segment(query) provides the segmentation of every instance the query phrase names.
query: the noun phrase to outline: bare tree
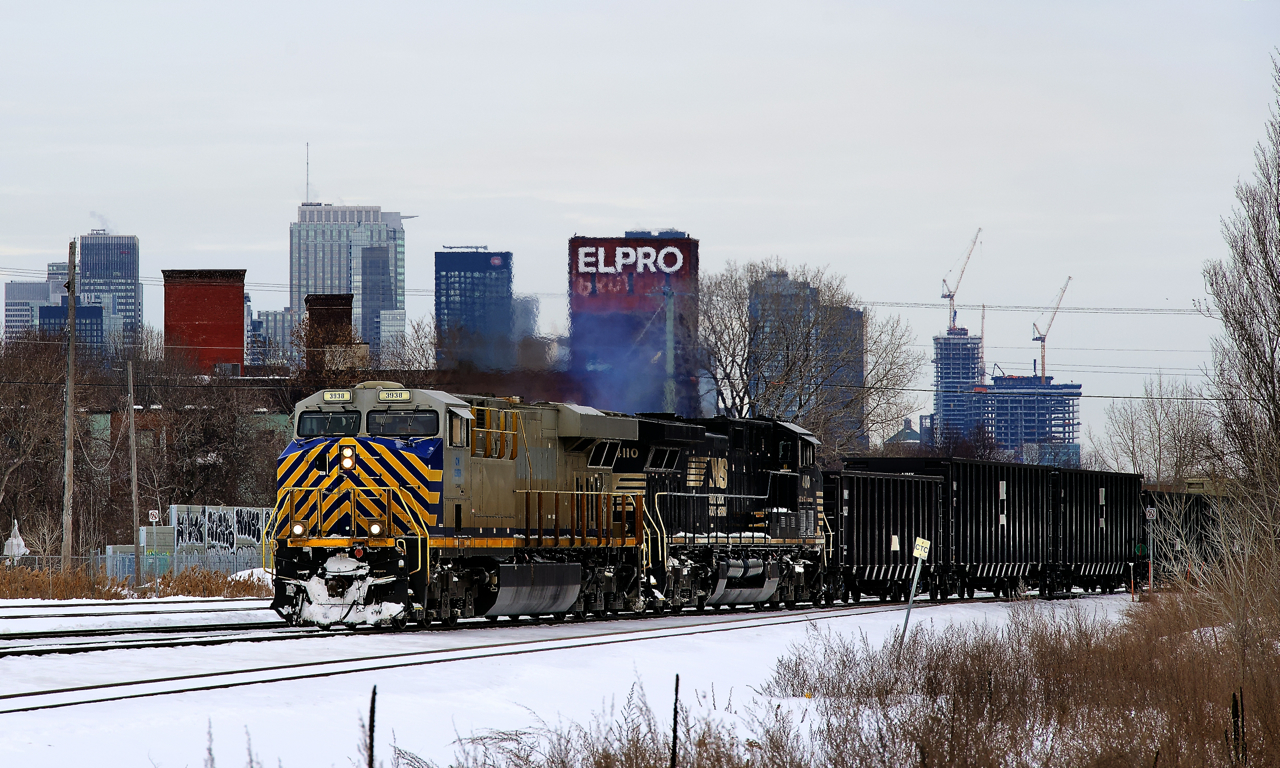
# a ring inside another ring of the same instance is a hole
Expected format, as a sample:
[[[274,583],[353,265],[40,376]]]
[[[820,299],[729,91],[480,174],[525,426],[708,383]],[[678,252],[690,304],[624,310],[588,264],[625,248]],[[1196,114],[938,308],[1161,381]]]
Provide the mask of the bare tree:
[[[1214,339],[1210,389],[1216,423],[1216,439],[1212,447],[1214,504],[1204,536],[1179,529],[1177,515],[1164,514],[1157,530],[1170,540],[1164,550],[1174,561],[1171,573],[1211,611],[1203,623],[1223,628],[1228,646],[1238,660],[1241,680],[1271,673],[1251,667],[1258,648],[1270,649],[1280,625],[1280,267],[1280,61],[1273,59],[1275,98],[1265,130],[1265,139],[1256,147],[1253,179],[1236,183],[1236,210],[1222,223],[1227,252],[1223,259],[1207,263],[1203,271],[1214,315],[1222,324],[1221,334]]]
[[[740,265],[731,263],[721,272],[704,275],[700,287],[699,333],[702,365],[715,391],[718,411],[734,417],[767,416],[792,419],[813,431],[823,441],[826,452],[834,456],[850,452],[869,439],[884,439],[918,406],[907,390],[923,364],[925,356],[911,347],[913,336],[909,325],[899,317],[879,318],[845,287],[844,279],[824,268],[788,267],[777,259]]]
[[[431,317],[421,317],[409,321],[403,335],[397,339],[384,345],[381,350],[380,367],[384,369],[403,370],[427,370],[435,368],[435,358],[437,343],[435,325]]]
[[[1147,482],[1164,485],[1177,483],[1191,476],[1203,475],[1209,471],[1211,437],[1213,429],[1213,412],[1198,391],[1187,382],[1167,379],[1162,374],[1145,380],[1142,399],[1114,401],[1107,406],[1105,433],[1100,437],[1088,435],[1101,469],[1142,474]]]

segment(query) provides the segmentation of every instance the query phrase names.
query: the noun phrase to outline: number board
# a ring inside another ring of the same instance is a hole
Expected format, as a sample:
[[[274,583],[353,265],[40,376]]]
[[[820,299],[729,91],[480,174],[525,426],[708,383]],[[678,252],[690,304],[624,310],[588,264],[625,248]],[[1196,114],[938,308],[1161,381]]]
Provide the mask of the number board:
[[[324,403],[347,403],[352,401],[352,392],[345,390],[331,390],[323,392],[322,399]]]
[[[377,397],[378,402],[410,402],[412,399],[412,394],[410,390],[406,389],[397,389],[395,390],[379,390]]]
[[[916,537],[913,552],[914,557],[922,559],[926,559],[931,545],[931,542],[922,538]]]

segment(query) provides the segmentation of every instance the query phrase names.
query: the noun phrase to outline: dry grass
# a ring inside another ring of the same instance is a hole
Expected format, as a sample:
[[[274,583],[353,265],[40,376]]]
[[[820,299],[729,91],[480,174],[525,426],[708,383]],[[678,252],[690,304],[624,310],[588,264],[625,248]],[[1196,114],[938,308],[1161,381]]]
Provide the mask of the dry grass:
[[[156,592],[160,597],[177,596],[204,597],[271,597],[273,593],[270,585],[251,578],[238,578],[231,574],[196,567],[187,569],[175,574],[166,574],[159,577],[155,583]]]
[[[152,595],[152,586],[145,583],[137,595],[132,591],[130,579],[109,577],[87,566],[82,566],[66,571],[40,570],[23,567],[0,567],[0,599],[28,598],[49,599],[121,599]],[[163,575],[155,581],[157,596],[226,597],[271,597],[271,586],[251,578],[238,578],[221,572],[192,568],[173,575]]]
[[[700,715],[682,709],[679,765],[712,768],[827,766],[841,768],[953,765],[1008,768],[1064,766],[1209,766],[1280,765],[1280,651],[1272,641],[1241,652],[1226,633],[1200,625],[1201,607],[1178,596],[1169,596],[1135,607],[1123,621],[1108,621],[1074,605],[1015,604],[1005,626],[973,625],[913,630],[899,654],[894,640],[875,647],[865,639],[815,631],[778,661],[770,680],[746,707],[699,707]],[[656,716],[635,687],[621,711],[599,716],[589,725],[542,726],[524,731],[488,732],[461,740],[453,765],[463,768],[656,768],[669,765],[670,719]],[[431,763],[396,748],[392,765],[413,768]]]
[[[1246,752],[1253,765],[1280,765],[1280,655],[1273,644],[1252,649],[1242,669],[1239,654],[1223,633],[1198,627],[1192,611],[1169,596],[1135,609],[1126,622],[1111,623],[1077,609],[1061,610],[1056,617],[1022,604],[1014,608],[1007,627],[951,627],[935,632],[918,629],[909,636],[899,662],[892,644],[875,649],[864,641],[816,633],[781,661],[764,693],[776,698],[814,695],[816,723],[801,736],[809,746],[806,764],[840,766],[962,765],[977,766],[1155,766],[1191,766],[1241,766]],[[1244,717],[1232,720],[1233,693],[1243,691]]]
[[[31,598],[54,599],[124,599],[132,596],[128,580],[110,578],[86,565],[65,571],[40,570],[23,567],[0,567],[0,599]]]

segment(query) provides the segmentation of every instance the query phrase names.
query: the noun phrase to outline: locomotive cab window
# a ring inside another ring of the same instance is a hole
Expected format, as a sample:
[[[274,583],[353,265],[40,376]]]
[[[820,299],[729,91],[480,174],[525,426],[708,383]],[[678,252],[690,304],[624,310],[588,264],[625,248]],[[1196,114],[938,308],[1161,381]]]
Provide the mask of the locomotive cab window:
[[[668,448],[654,447],[651,452],[646,467],[647,470],[672,470],[676,469],[680,453],[680,449],[676,448]]]
[[[803,467],[812,466],[815,462],[815,446],[811,443],[807,441],[802,441],[800,445],[800,455],[799,464]]]
[[[305,438],[325,436],[338,437],[348,437],[358,435],[360,427],[360,412],[356,411],[326,412],[309,411],[300,414],[298,418],[297,433],[299,437]]]
[[[470,443],[470,418],[466,418],[457,408],[451,410],[448,416],[449,422],[449,446],[463,448],[468,447]]]
[[[439,417],[437,411],[372,411],[368,414],[366,429],[369,435],[392,436],[435,436],[439,431]]]
[[[792,460],[793,452],[793,442],[790,440],[784,440],[780,442],[778,455],[779,461],[785,464],[789,464]]]
[[[600,441],[593,448],[587,462],[587,467],[612,468],[618,455],[619,443],[615,441]]]

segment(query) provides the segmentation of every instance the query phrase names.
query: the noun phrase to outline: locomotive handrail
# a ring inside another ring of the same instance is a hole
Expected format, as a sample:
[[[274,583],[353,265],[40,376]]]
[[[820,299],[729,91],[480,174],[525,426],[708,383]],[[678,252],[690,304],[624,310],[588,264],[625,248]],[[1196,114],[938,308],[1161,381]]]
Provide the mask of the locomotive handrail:
[[[518,411],[476,406],[472,410],[477,419],[473,419],[471,449],[471,457],[492,458],[515,460],[519,456],[518,443],[520,419]],[[507,435],[511,438],[511,455],[506,455]],[[483,435],[483,453],[478,452],[479,444],[478,435]],[[484,414],[485,427],[473,426],[480,422],[480,413]],[[492,449],[492,438],[495,434],[498,438],[496,450]],[[494,414],[497,414],[497,429],[491,426]],[[509,425],[511,429],[502,429]]]
[[[358,488],[344,489],[350,493],[366,490],[385,491],[396,495],[407,516],[413,533],[421,539],[427,539],[429,527],[422,518],[415,504],[411,503],[405,496],[403,487],[365,485]],[[278,492],[277,506],[270,519],[270,524],[264,531],[264,537],[269,530],[273,542],[275,538],[275,527],[278,519],[284,512],[287,500],[289,506],[292,506],[294,492],[317,491],[326,491],[330,489],[322,486],[287,486]],[[422,569],[423,552],[420,546],[418,554],[418,567],[410,573],[415,573]],[[391,524],[389,508],[386,512],[388,519],[385,523]],[[265,541],[264,543],[264,559],[265,557]]]
[[[530,519],[535,512],[530,500],[536,495],[538,500],[537,504],[538,526],[536,530],[537,547],[546,547],[546,527],[542,499],[551,494],[554,506],[554,546],[560,546],[561,535],[560,496],[567,496],[571,498],[572,518],[569,534],[570,546],[586,546],[588,537],[587,513],[588,507],[586,501],[593,498],[596,504],[595,546],[614,546],[612,513],[615,499],[621,499],[623,503],[622,529],[620,542],[624,545],[627,539],[627,519],[626,510],[629,502],[632,512],[632,523],[637,539],[641,539],[642,527],[640,517],[644,512],[643,496],[637,494],[617,493],[609,491],[548,490],[538,489],[514,489],[515,494],[525,494],[525,547],[533,546],[535,530]]]

